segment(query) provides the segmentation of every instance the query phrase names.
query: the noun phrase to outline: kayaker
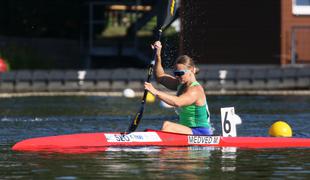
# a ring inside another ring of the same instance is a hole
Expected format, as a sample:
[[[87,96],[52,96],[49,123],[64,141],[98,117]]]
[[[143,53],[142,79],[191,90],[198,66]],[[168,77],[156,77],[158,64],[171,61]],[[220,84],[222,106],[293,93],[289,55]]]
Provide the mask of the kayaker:
[[[144,86],[146,90],[147,90],[155,96],[166,103],[177,108],[178,113],[179,117],[179,123],[167,121],[164,122],[162,128],[163,131],[179,133],[185,134],[202,135],[212,135],[212,131],[210,123],[210,114],[208,108],[205,92],[203,88],[196,79],[195,73],[196,75],[199,70],[195,65],[193,59],[186,55],[179,56],[176,60],[174,67],[174,76],[167,74],[164,70],[162,66],[161,56],[161,52],[162,46],[160,41],[156,41],[151,47],[156,49],[156,55],[154,69],[154,74],[156,78],[157,82],[169,89],[178,91],[176,95],[171,95],[155,88],[151,83],[145,82]]]

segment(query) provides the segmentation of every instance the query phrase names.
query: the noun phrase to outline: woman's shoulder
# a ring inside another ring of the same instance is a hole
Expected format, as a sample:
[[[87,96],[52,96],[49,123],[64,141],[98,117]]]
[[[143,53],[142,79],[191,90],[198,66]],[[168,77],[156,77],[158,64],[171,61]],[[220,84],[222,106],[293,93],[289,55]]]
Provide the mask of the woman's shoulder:
[[[192,82],[190,86],[191,87],[193,87],[193,89],[198,88],[198,89],[203,88],[201,84],[197,81],[193,82]]]
[[[204,89],[202,85],[197,82],[198,83],[194,85],[189,87],[188,89],[191,91],[194,91],[198,93],[204,93]]]
[[[203,87],[200,85],[196,85],[194,86],[190,86],[186,89],[189,91],[198,92],[199,93],[203,91]]]

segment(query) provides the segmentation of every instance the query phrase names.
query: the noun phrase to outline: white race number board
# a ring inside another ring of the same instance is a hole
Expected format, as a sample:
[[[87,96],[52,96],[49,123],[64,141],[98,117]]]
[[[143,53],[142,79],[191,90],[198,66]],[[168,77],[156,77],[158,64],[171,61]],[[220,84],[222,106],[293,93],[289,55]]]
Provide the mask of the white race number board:
[[[235,115],[235,111],[234,107],[224,107],[226,108],[221,108],[221,113],[222,131],[222,135],[225,137],[236,137],[237,135],[237,130],[236,126],[237,124],[241,124],[242,122],[241,118],[236,114]]]

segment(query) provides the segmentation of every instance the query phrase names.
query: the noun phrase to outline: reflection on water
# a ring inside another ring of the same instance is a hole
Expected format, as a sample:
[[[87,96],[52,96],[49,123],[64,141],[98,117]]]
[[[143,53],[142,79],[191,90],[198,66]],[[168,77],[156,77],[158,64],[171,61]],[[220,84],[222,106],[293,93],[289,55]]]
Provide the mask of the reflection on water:
[[[224,147],[221,149],[222,153],[222,165],[221,170],[224,172],[235,171],[236,169],[235,164],[236,166],[236,162],[237,154],[236,156],[237,148],[233,147]]]
[[[127,129],[128,125],[138,108],[140,99],[129,99],[101,97],[31,97],[27,98],[16,98],[0,99],[0,179],[104,179],[108,178],[163,179],[272,179],[309,179],[310,173],[310,149],[246,149],[203,147],[176,147],[102,148],[96,152],[80,154],[40,153],[11,152],[11,147],[15,142],[32,137],[46,136],[87,132],[97,132],[120,131]],[[268,128],[275,120],[280,119],[286,120],[293,127],[294,137],[310,137],[310,126],[308,122],[310,117],[310,97],[288,96],[284,97],[254,96],[211,96],[208,100],[212,115],[211,119],[215,128],[215,134],[220,134],[220,107],[235,106],[236,112],[243,119],[243,124],[238,127],[238,136],[267,136]],[[163,109],[157,104],[147,104],[144,117],[139,127],[139,131],[149,128],[159,129],[164,120],[177,118],[172,109]]]
[[[108,148],[105,152],[101,152],[88,154],[66,154],[44,153],[8,153],[10,154],[5,165],[0,163],[1,170],[5,170],[0,173],[1,177],[12,178],[25,177],[23,178],[31,177],[35,179],[47,178],[64,179],[88,179],[92,178],[96,179],[109,178],[132,178],[141,177],[138,179],[160,179],[173,178],[190,179],[213,178],[243,179],[254,178],[273,177],[282,179],[286,177],[297,178],[308,178],[310,171],[310,164],[309,149],[288,149],[284,150],[276,149],[248,150],[242,149],[227,149],[207,147],[169,147],[165,148],[155,147],[143,147],[141,148]]]

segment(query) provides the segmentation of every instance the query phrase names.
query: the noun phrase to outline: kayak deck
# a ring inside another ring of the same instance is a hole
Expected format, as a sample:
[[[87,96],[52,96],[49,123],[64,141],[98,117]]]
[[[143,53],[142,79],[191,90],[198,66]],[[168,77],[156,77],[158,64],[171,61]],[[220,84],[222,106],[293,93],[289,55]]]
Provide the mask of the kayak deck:
[[[76,149],[98,151],[102,151],[109,147],[120,147],[127,146],[125,147],[158,146],[201,146],[224,147],[253,148],[287,148],[310,147],[310,138],[291,138],[269,137],[233,137],[211,136],[198,136],[164,132],[163,131],[147,129],[145,132],[135,132],[128,134],[124,134],[119,132],[97,133],[88,133],[65,135],[54,136],[34,138],[24,140],[17,143],[12,147],[12,150],[17,151],[48,151],[61,152],[70,151],[70,149]]]

